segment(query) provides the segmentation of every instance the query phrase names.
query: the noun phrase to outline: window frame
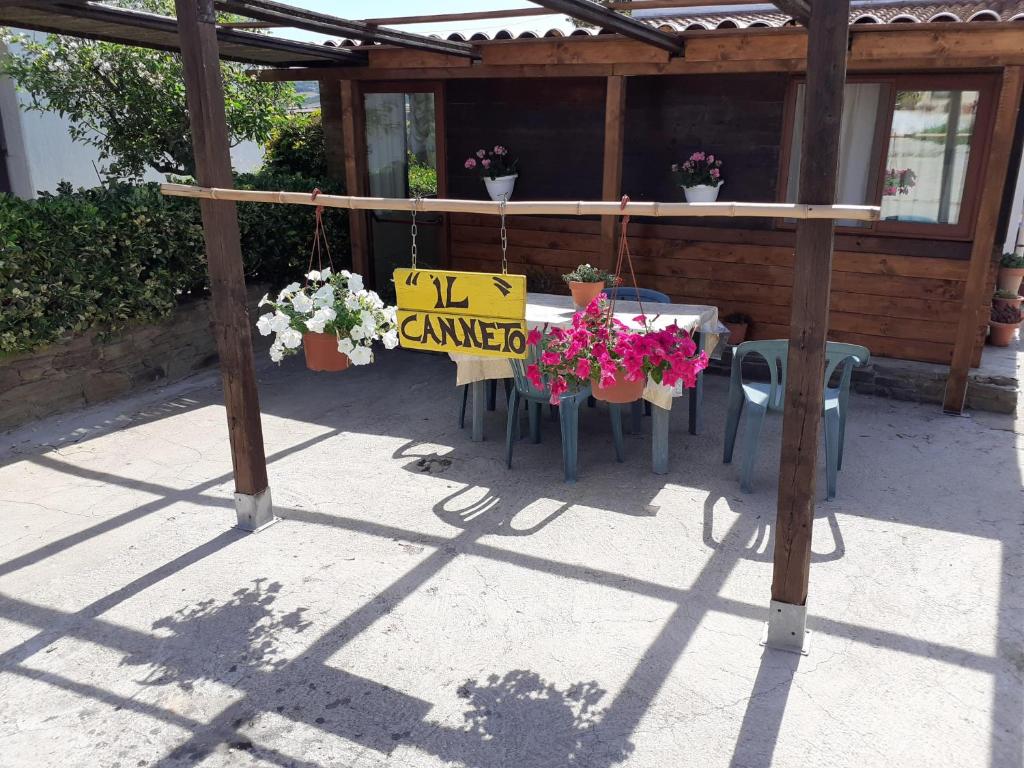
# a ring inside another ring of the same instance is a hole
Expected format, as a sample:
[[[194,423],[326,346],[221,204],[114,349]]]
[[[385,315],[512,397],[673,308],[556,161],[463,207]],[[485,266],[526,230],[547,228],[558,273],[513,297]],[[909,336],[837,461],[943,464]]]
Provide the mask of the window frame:
[[[987,158],[996,106],[998,75],[981,73],[930,74],[864,74],[849,76],[846,84],[882,84],[889,89],[888,106],[883,119],[877,121],[874,139],[877,155],[870,175],[868,204],[881,205],[882,194],[897,91],[903,90],[946,91],[978,91],[979,97],[957,224],[887,221],[881,220],[866,222],[864,226],[835,226],[836,233],[859,235],[865,234],[943,240],[969,240],[973,238],[978,208],[978,197],[987,165]],[[779,171],[777,200],[785,203],[788,191],[790,159],[793,151],[793,135],[796,119],[797,90],[800,84],[806,84],[806,76],[792,78],[787,88]],[[795,229],[795,222],[778,219],[777,229]]]

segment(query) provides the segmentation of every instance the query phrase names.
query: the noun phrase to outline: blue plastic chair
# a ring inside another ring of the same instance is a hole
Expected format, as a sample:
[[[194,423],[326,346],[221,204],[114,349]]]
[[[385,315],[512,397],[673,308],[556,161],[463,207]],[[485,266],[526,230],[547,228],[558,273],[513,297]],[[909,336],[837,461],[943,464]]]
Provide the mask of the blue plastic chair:
[[[486,410],[491,411],[496,410],[497,388],[497,379],[486,380]],[[462,393],[461,402],[458,419],[458,425],[461,430],[465,425],[465,415],[471,386],[467,384],[462,386]],[[512,385],[510,379],[504,379],[504,383],[506,396],[511,392]]]
[[[530,356],[525,360],[510,360],[514,376],[514,386],[509,396],[506,444],[506,455],[507,467],[511,469],[514,443],[519,437],[518,415],[520,403],[525,401],[527,407],[531,440],[535,444],[541,442],[541,413],[543,405],[550,402],[550,385],[546,378],[542,389],[536,389],[526,376],[526,367],[537,359],[536,347],[531,347]],[[574,483],[577,478],[578,423],[580,406],[591,396],[591,386],[585,386],[580,389],[562,394],[559,398],[558,409],[561,431],[564,476],[567,483]],[[610,409],[612,423],[613,441],[617,462],[624,462],[624,446],[620,408],[615,406]]]
[[[731,463],[742,410],[747,412],[744,439],[744,458],[741,473],[741,490],[750,492],[756,449],[765,413],[769,411],[781,412],[784,408],[788,347],[788,340],[745,341],[736,347],[732,363],[728,401],[723,462]],[[871,357],[868,349],[859,345],[830,342],[826,345],[826,359],[824,403],[827,491],[827,500],[835,498],[837,475],[842,466],[845,430],[852,370],[867,363]],[[769,364],[770,382],[744,382],[742,376],[742,362],[749,355],[759,355]],[[841,366],[837,387],[829,386],[834,373]]]
[[[607,296],[616,300],[629,301],[639,301],[655,303],[671,303],[670,297],[663,293],[651,289],[621,286],[605,289],[602,293]]]

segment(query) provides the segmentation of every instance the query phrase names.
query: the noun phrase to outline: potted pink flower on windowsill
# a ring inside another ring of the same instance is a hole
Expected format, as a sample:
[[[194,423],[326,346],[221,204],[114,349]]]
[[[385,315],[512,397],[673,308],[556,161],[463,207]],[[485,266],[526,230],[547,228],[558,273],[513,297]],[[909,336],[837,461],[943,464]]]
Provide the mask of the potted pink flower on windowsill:
[[[494,201],[510,200],[518,174],[518,159],[511,158],[508,149],[504,146],[499,144],[490,149],[479,149],[470,157],[465,160],[464,167],[468,170],[474,170],[480,173],[490,197]]]
[[[701,151],[695,151],[684,162],[671,165],[671,171],[677,176],[678,182],[683,189],[687,202],[691,203],[708,202],[713,202],[717,200],[720,188],[724,183],[721,173],[722,161],[711,154]]]

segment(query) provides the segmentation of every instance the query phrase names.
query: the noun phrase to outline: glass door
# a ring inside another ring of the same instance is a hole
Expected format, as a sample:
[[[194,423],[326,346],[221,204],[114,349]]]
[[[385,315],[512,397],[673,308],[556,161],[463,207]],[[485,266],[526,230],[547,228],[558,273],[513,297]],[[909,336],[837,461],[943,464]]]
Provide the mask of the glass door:
[[[431,84],[418,91],[418,84],[378,91],[371,85],[364,94],[365,131],[367,155],[368,190],[370,196],[394,198],[437,197],[443,182],[438,110],[441,103],[439,88]],[[394,268],[409,265],[411,217],[407,212],[371,211],[369,216],[370,256],[378,291],[385,300],[393,300],[394,293],[391,277]],[[440,266],[443,260],[444,220],[442,215],[421,213],[416,216],[418,266]]]

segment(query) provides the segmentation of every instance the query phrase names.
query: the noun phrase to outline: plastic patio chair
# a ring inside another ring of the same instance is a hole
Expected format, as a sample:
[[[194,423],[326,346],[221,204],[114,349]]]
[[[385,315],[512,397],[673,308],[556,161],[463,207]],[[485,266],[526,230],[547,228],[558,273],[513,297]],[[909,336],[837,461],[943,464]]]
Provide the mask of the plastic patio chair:
[[[520,403],[525,401],[527,407],[531,440],[535,444],[541,442],[541,413],[543,405],[550,402],[550,390],[547,380],[543,389],[536,389],[526,376],[526,366],[535,361],[535,350],[527,360],[511,360],[514,377],[514,386],[509,396],[506,444],[506,455],[507,467],[511,469],[514,443],[519,437],[518,415]],[[565,393],[559,397],[558,410],[561,432],[564,478],[567,483],[575,483],[577,476],[578,424],[580,407],[591,394],[591,387],[585,386],[578,391]],[[612,423],[613,441],[617,462],[624,462],[624,446],[620,407],[610,407]]]
[[[741,490],[750,492],[757,444],[766,411],[784,411],[788,347],[788,340],[745,341],[736,347],[732,363],[728,401],[723,462],[731,463],[742,410],[747,412],[744,439],[744,457],[741,472]],[[868,349],[860,345],[827,342],[826,357],[824,413],[826,454],[827,500],[835,498],[837,474],[842,467],[845,430],[852,370],[867,363],[871,357]],[[760,356],[769,364],[770,382],[744,382],[742,378],[743,359],[752,354]],[[838,366],[842,366],[837,387],[828,386]]]
[[[496,408],[497,380],[492,379],[485,382],[487,394],[486,401],[486,409],[493,412]],[[465,415],[471,386],[467,384],[462,386],[462,394],[458,420],[458,425],[461,430],[465,425]],[[504,379],[506,398],[510,392],[512,387],[510,379]]]
[[[663,293],[652,289],[622,286],[618,286],[611,288],[606,288],[602,293],[607,296],[616,300],[629,301],[641,301],[655,303],[671,303],[670,297]]]

